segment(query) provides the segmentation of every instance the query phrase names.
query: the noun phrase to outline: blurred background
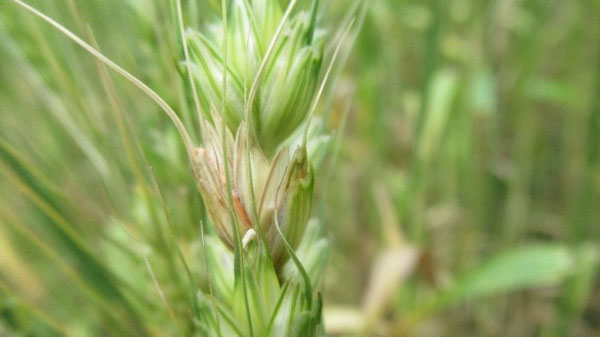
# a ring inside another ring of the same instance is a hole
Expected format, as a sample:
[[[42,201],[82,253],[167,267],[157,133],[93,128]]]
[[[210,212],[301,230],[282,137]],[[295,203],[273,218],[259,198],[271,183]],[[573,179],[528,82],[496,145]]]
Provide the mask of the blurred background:
[[[452,0],[369,0],[359,34],[348,39],[322,118],[334,137],[329,156],[317,173],[314,215],[320,218],[333,247],[323,288],[326,330],[335,336],[599,336],[600,328],[600,0],[508,0],[486,1]],[[0,336],[92,336],[169,335],[169,316],[159,298],[169,297],[175,316],[189,311],[184,268],[177,263],[170,235],[174,235],[188,258],[199,287],[207,287],[200,243],[200,221],[206,217],[186,161],[185,151],[173,126],[152,101],[43,22],[6,1],[0,2]],[[30,0],[32,4],[70,29],[160,93],[190,127],[196,123],[178,65],[178,39],[169,2],[136,0]],[[218,1],[186,1],[186,21],[196,28],[219,7]],[[334,31],[352,1],[321,1],[327,12],[323,25]],[[157,295],[152,286],[157,281],[165,292]]]

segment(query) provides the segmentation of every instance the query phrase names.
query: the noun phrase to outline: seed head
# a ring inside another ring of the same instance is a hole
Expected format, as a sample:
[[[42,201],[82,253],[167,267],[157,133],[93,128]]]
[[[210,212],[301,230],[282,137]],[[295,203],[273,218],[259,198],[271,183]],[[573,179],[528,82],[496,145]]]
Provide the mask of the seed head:
[[[196,181],[204,200],[211,220],[218,235],[227,246],[233,247],[235,234],[231,223],[234,223],[242,237],[250,230],[263,232],[275,266],[281,265],[287,258],[280,234],[275,226],[279,226],[284,236],[293,248],[297,246],[304,233],[309,217],[312,203],[314,180],[313,169],[309,166],[306,148],[298,147],[291,157],[286,146],[270,162],[246,130],[243,123],[234,138],[227,130],[227,137],[233,145],[225,148],[230,150],[223,152],[223,144],[212,126],[207,127],[208,134],[212,136],[207,139],[204,147],[195,148],[193,162]],[[227,173],[231,178],[229,187],[226,179]]]
[[[226,30],[222,22],[214,22],[202,33],[188,29],[187,40],[190,47],[193,76],[198,83],[200,101],[206,112],[214,105],[220,111],[224,111],[227,124],[234,133],[247,115],[251,119],[248,124],[254,132],[263,151],[269,155],[274,154],[277,147],[293,133],[305,119],[314,96],[322,63],[324,34],[316,29],[316,5],[309,11],[300,11],[284,22],[282,33],[277,40],[272,53],[267,55],[268,47],[283,16],[283,12],[279,0],[261,0],[251,1],[234,0],[230,9],[230,16]],[[225,42],[227,46],[227,94],[223,93],[224,58]],[[255,97],[249,97],[263,61],[264,67],[257,84]],[[225,94],[225,108],[221,105]]]

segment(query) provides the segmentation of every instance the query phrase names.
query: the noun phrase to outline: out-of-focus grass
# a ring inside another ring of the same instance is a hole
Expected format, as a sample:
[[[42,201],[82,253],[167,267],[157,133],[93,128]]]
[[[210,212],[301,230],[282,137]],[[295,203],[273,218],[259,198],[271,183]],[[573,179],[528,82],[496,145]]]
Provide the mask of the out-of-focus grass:
[[[600,74],[600,8],[597,1],[452,1],[373,1],[346,78],[348,97],[355,97],[340,153],[340,174],[334,175],[323,202],[329,208],[327,225],[335,242],[329,280],[330,298],[340,298],[342,303],[360,304],[369,285],[367,275],[376,256],[387,250],[381,245],[390,235],[385,222],[401,227],[405,241],[423,253],[414,273],[407,276],[389,296],[393,297],[381,319],[381,331],[388,331],[386,323],[401,328],[404,317],[420,312],[432,294],[451,285],[492,256],[537,243],[563,244],[569,247],[598,247],[600,226],[599,106]],[[553,336],[598,334],[600,315],[596,264],[578,254],[573,275],[551,287],[462,301],[432,318],[424,317],[421,326],[407,335]],[[382,209],[382,203],[389,203],[393,209]],[[505,268],[506,275],[518,271]]]
[[[324,294],[326,321],[338,335],[431,336],[594,336],[600,333],[600,291],[597,273],[600,236],[600,9],[599,1],[424,1],[372,0],[354,51],[349,57],[328,122],[340,130],[317,184],[321,214],[333,245]],[[199,236],[203,207],[186,165],[184,150],[167,118],[141,92],[112,74],[62,36],[6,0],[0,4],[0,322],[0,330],[25,336],[156,335],[184,335],[192,329],[190,282],[174,248],[178,243],[191,267],[197,287],[207,289]],[[30,1],[99,47],[106,54],[147,83],[176,108],[189,128],[196,125],[178,68],[177,37],[168,1]],[[187,21],[199,24],[219,1],[187,1]],[[334,16],[343,2],[324,1]]]
[[[176,252],[175,243],[184,249],[187,258],[194,259],[199,253],[199,224],[203,214],[201,201],[187,168],[182,147],[174,130],[152,102],[135,88],[110,74],[107,69],[43,23],[9,3],[3,1],[0,24],[1,64],[0,172],[0,221],[3,235],[10,244],[2,249],[0,288],[2,295],[2,326],[29,336],[150,335],[184,335],[195,322],[189,318],[191,285]],[[150,85],[175,106],[187,122],[192,125],[177,67],[174,27],[169,15],[171,9],[168,3],[86,1],[78,2],[31,2],[99,47],[104,52]],[[202,275],[203,265],[197,262],[192,266],[197,275]],[[163,209],[154,176],[166,201]]]

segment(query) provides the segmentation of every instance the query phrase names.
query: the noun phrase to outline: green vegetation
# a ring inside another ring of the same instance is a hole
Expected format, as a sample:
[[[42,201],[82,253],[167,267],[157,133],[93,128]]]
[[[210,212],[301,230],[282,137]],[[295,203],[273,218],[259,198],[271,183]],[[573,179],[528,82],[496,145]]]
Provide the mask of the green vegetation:
[[[81,38],[78,43],[15,0],[0,1],[0,336],[597,336],[600,332],[600,1],[336,0],[307,1],[283,0],[72,0],[24,1]]]

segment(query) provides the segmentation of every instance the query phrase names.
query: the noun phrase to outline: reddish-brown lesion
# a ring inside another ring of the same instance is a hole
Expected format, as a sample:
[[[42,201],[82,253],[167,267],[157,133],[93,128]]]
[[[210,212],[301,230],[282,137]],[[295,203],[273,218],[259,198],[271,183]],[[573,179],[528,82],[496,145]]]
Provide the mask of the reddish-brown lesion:
[[[248,215],[245,209],[238,193],[234,191],[232,191],[232,198],[235,209],[235,210],[238,215],[242,220],[243,223],[247,228],[248,229],[252,228],[252,224]]]
[[[212,185],[207,183],[205,187],[200,177],[197,178],[203,188],[205,194],[209,195],[212,194],[214,199],[218,204],[220,206],[226,209],[228,208],[227,195],[228,186],[227,177],[225,173],[217,160],[207,152],[204,148],[199,147],[195,148],[194,155],[198,161],[205,163],[208,169]],[[247,230],[253,227],[252,222],[244,206],[242,199],[238,193],[232,188],[231,193],[231,199],[236,216]],[[230,241],[227,237],[225,241]]]

